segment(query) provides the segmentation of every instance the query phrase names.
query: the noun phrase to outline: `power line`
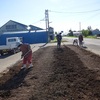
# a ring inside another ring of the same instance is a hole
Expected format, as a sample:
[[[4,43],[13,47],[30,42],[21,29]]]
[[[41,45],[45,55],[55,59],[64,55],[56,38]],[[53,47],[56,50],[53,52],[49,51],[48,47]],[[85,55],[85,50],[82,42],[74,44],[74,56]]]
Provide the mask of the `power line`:
[[[91,16],[84,20],[85,21],[91,20],[92,19],[96,17],[98,17],[96,16],[100,14],[100,12],[98,13],[97,13]]]
[[[62,12],[49,10],[49,12],[60,13],[89,13],[93,12],[100,11],[100,9],[96,9],[96,10],[85,11],[79,12],[80,11],[72,12]]]
[[[45,21],[45,18],[43,18],[33,23],[30,24],[35,24],[41,22],[41,21]]]

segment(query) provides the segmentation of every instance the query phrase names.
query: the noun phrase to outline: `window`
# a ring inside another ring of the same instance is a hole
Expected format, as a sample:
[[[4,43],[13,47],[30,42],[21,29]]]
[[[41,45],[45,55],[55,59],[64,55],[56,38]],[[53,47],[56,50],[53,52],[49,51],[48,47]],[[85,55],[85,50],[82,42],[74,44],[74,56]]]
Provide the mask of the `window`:
[[[8,39],[8,42],[12,42],[16,41],[16,39]]]
[[[6,28],[8,30],[13,30],[17,28],[16,25],[7,25]]]

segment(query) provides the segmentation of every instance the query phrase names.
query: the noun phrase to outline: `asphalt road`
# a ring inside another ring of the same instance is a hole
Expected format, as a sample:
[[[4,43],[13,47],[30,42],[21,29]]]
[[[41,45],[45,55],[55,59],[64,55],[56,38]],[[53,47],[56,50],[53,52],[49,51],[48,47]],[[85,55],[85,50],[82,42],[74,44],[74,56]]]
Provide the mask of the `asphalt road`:
[[[88,50],[98,55],[100,55],[100,39],[96,39],[84,38],[84,46],[88,47],[85,49]],[[68,43],[72,44],[74,39],[79,39],[76,37],[77,38],[68,37],[64,37],[63,39],[64,41],[68,41]]]

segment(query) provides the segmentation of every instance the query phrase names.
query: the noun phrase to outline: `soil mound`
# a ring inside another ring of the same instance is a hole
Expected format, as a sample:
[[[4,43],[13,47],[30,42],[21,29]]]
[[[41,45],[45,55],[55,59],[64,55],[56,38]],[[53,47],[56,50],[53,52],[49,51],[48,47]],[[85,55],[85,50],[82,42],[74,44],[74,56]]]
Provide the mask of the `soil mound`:
[[[64,45],[66,46],[62,46],[62,48],[58,49],[54,46],[53,46],[42,48],[38,50],[33,53],[33,60],[32,62],[34,66],[30,69],[20,70],[21,65],[22,67],[22,61],[17,64],[6,73],[0,78],[0,100],[100,100],[100,65],[99,60],[100,62],[100,57],[97,55],[76,46],[70,45]]]

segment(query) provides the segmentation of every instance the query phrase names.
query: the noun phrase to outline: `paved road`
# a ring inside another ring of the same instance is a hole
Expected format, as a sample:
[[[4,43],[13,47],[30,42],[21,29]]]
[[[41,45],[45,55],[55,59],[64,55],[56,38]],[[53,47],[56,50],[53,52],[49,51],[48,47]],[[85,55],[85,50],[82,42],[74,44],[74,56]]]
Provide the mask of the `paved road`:
[[[88,47],[85,49],[88,50],[98,55],[100,55],[100,39],[92,39],[84,38],[84,46]],[[74,39],[77,39],[77,36],[76,38],[74,37],[75,38],[69,37],[64,37],[63,39],[67,41],[68,41],[68,43],[72,44]]]

